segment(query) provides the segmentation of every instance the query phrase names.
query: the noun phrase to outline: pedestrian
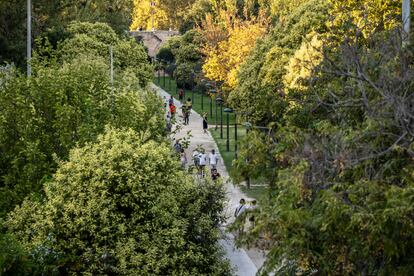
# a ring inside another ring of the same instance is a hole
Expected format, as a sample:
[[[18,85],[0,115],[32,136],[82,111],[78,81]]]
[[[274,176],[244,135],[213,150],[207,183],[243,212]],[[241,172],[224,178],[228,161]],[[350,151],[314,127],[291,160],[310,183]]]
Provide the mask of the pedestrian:
[[[203,127],[204,133],[207,133],[208,125],[207,113],[204,113],[203,116]]]
[[[179,98],[179,101],[182,102],[183,102],[184,96],[184,90],[182,89],[180,89],[178,94]]]
[[[199,155],[199,167],[200,169],[199,170],[202,178],[203,176],[204,178],[205,172],[205,167],[207,163],[207,156],[204,151],[205,150],[202,150]]]
[[[211,177],[213,181],[215,181],[222,176],[218,173],[217,169],[212,169],[211,173]]]
[[[196,148],[193,152],[192,157],[194,165],[194,166],[197,170],[198,173],[199,169],[199,153],[197,149]]]
[[[166,118],[166,130],[168,133],[171,132],[172,126],[170,113],[168,111]]]
[[[170,108],[171,117],[174,118],[176,111],[176,107],[173,103],[172,105],[171,103]]]
[[[174,100],[173,96],[170,96],[169,102],[168,100],[169,106],[170,106],[174,104]]]
[[[185,150],[183,149],[181,149],[180,158],[182,168],[185,169],[188,162],[187,157],[185,153]]]
[[[219,161],[218,155],[216,154],[214,148],[209,155],[209,162],[211,169],[216,169],[218,161]]]
[[[240,216],[242,213],[246,211],[246,207],[245,204],[246,202],[244,198],[241,198],[239,202],[239,204],[236,208],[234,215],[236,218]]]
[[[186,102],[187,109],[191,111],[192,107],[192,102],[191,98],[188,98]]]
[[[183,121],[184,119],[184,126],[186,124],[185,119],[187,108],[184,104],[181,106]]]
[[[176,139],[174,146],[173,146],[176,153],[179,154],[181,153],[182,149],[182,145],[180,144],[180,140],[178,139]]]
[[[190,110],[186,109],[186,111],[184,115],[184,124],[187,125],[189,124]]]
[[[252,200],[250,203],[250,206],[248,208],[249,212],[253,212],[257,207],[257,202],[256,200]],[[256,226],[255,225],[255,218],[254,214],[251,214],[249,218],[249,222],[250,222],[252,227]]]

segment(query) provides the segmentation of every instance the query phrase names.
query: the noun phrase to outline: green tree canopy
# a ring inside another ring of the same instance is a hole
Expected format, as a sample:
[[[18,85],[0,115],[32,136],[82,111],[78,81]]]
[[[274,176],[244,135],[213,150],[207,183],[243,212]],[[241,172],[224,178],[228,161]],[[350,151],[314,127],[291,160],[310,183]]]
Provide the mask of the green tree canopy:
[[[54,267],[61,273],[121,274],[184,275],[206,274],[227,275],[229,267],[222,259],[217,243],[219,233],[216,227],[220,220],[224,196],[221,185],[213,182],[195,183],[192,178],[180,169],[180,165],[171,154],[169,146],[149,140],[148,134],[136,132],[132,130],[118,130],[107,128],[105,134],[99,136],[96,143],[72,150],[68,161],[59,163],[59,168],[53,178],[45,187],[45,198],[41,200],[28,199],[11,214],[6,224],[8,231],[14,234],[29,252],[40,252],[37,261],[54,259]]]

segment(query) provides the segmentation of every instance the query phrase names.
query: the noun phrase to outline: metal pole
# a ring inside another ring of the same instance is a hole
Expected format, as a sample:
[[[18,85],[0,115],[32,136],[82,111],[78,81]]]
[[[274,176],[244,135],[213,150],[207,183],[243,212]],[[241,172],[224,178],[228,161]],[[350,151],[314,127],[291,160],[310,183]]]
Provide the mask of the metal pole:
[[[178,87],[177,80],[176,72],[174,73],[175,85],[175,94],[177,94]]]
[[[201,106],[202,112],[204,110],[204,106],[203,102],[205,101],[203,101],[204,95],[204,91],[202,88],[201,93]]]
[[[192,97],[192,101],[193,107],[195,103],[194,102],[194,76],[192,72],[191,77],[191,85]]]
[[[223,104],[221,101],[220,106],[220,139],[223,139]]]
[[[31,57],[31,51],[32,53],[31,44],[31,11],[32,9],[31,0],[27,0],[27,76],[30,77],[31,75],[31,63],[30,65]]]
[[[217,98],[215,101],[215,130],[217,130],[218,126],[218,119],[217,116],[218,118],[217,113],[218,113],[217,110]]]
[[[410,29],[410,0],[403,0],[402,5],[402,16],[403,28],[405,40],[407,42],[409,37]]]
[[[226,145],[226,149],[228,153],[230,150],[229,134],[229,113],[226,113],[227,119],[227,134]]]
[[[213,116],[212,115],[212,95],[210,95],[210,118],[211,120]]]
[[[165,67],[163,70],[163,88],[166,88],[165,77],[166,77],[165,74]]]
[[[237,115],[235,111],[234,115],[235,125],[235,158],[237,159],[238,150],[237,145],[237,135],[238,137],[237,132]]]
[[[171,86],[171,77],[169,74],[169,91],[172,91]]]

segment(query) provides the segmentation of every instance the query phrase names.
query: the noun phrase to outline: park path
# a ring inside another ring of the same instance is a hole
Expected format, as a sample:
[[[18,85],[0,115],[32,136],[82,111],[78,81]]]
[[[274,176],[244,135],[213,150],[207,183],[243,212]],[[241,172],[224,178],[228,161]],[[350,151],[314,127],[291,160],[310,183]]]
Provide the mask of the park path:
[[[247,250],[236,248],[234,244],[234,238],[231,233],[226,233],[226,238],[221,240],[220,243],[225,250],[226,256],[230,261],[235,270],[236,275],[245,276],[250,276],[255,275],[258,270],[263,264],[265,259],[262,252],[253,249]],[[191,130],[191,135],[189,148],[186,151],[187,157],[190,163],[192,153],[197,146],[201,144],[208,154],[214,148],[219,155],[219,150],[213,138],[209,132],[205,134],[202,128],[202,119],[200,115],[193,110],[192,109],[189,125],[182,125],[180,131],[171,139],[175,140],[187,136],[187,132]],[[228,172],[220,155],[220,159],[217,168],[225,183],[227,198],[225,212],[227,218],[227,224],[233,222],[234,218],[234,211],[241,198],[249,199],[239,188],[233,185],[230,181]],[[171,97],[168,93],[154,84],[150,84],[152,89],[167,101]],[[181,115],[181,104],[178,100],[174,99],[174,103],[177,108],[177,115]],[[180,123],[182,123],[182,118],[178,116]],[[174,131],[176,126],[172,127]]]

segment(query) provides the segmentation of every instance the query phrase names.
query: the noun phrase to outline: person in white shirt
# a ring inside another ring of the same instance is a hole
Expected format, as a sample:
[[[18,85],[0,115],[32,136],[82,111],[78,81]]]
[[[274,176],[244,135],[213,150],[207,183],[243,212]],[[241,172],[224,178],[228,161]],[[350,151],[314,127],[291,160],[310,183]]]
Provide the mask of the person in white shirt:
[[[244,198],[241,198],[239,204],[236,208],[234,216],[237,218],[238,217],[245,211],[246,211],[246,207],[245,203],[246,203]]]
[[[247,208],[245,204],[246,204],[246,202],[244,198],[241,198],[239,202],[239,205],[236,207],[234,215],[236,219],[237,220],[241,222],[240,226],[238,228],[238,234],[240,235],[242,234],[244,230],[245,216],[242,216],[242,215],[246,210]]]
[[[199,164],[202,178],[203,176],[204,178],[205,171],[205,167],[207,163],[207,156],[203,150],[201,153],[200,151],[199,158]]]
[[[215,169],[216,169],[219,159],[218,155],[216,154],[214,148],[211,153],[209,155],[209,160],[210,166],[212,170]]]

